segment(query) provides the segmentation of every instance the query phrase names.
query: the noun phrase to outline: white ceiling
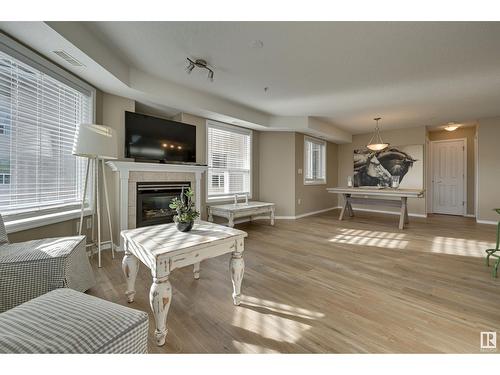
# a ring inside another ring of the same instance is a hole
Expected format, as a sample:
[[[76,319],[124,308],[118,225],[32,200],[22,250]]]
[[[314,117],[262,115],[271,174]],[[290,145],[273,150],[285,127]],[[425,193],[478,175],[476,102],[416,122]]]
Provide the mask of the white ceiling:
[[[353,133],[368,132],[373,126],[372,118],[379,115],[383,117],[381,128],[399,128],[423,125],[435,125],[451,121],[463,121],[500,114],[500,23],[495,22],[220,22],[91,22],[84,25],[122,58],[137,69],[179,84],[231,100],[273,115],[288,116],[315,116]],[[194,58],[205,58],[215,69],[215,82],[210,83],[202,71],[188,76],[184,70],[187,56]],[[251,48],[254,40],[263,40],[264,48]],[[269,87],[268,93],[264,93],[264,87]]]
[[[432,127],[452,121],[464,123],[483,117],[500,115],[500,23],[494,22],[171,22],[0,22],[1,29],[105,91],[131,98],[143,103],[149,112],[170,114],[176,111],[184,111],[221,121],[267,130],[294,130],[313,133],[338,142],[349,142],[349,135],[373,131],[373,117],[382,116],[381,129],[400,128],[425,125]],[[215,71],[215,82],[208,82],[205,72],[185,73],[186,57],[206,59]],[[53,49],[64,49],[87,66],[81,68],[70,67],[52,53]],[[263,40],[263,48],[252,48],[254,40]]]

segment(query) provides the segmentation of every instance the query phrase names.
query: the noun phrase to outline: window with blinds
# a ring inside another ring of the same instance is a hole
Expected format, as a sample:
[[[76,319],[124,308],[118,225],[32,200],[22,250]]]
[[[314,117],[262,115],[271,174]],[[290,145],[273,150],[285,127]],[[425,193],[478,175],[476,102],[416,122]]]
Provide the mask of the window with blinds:
[[[305,137],[304,142],[304,184],[326,184],[326,142],[321,140]]]
[[[32,67],[0,50],[0,210],[2,214],[29,212],[50,212],[78,208],[81,203],[85,165],[85,159],[73,156],[72,151],[73,139],[79,124],[92,122],[93,104],[92,96],[79,91]]]
[[[208,162],[207,185],[207,194],[209,199],[222,198],[232,196],[235,194],[251,194],[251,154],[252,134],[250,130],[225,125],[212,122],[207,122],[207,155]]]

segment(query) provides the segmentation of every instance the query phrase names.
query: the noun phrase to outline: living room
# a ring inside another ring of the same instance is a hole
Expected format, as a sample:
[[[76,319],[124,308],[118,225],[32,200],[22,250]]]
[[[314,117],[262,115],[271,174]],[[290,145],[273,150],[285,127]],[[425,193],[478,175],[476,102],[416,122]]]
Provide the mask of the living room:
[[[500,134],[499,22],[440,18],[431,22],[411,21],[328,21],[291,16],[277,21],[205,20],[151,20],[126,16],[90,21],[63,15],[58,21],[0,19],[0,353],[163,354],[172,359],[175,354],[283,353],[362,354],[495,353],[500,322],[498,292],[500,214],[498,138]],[[370,362],[352,360],[349,366],[370,366]],[[287,357],[278,356],[273,365],[281,366]]]

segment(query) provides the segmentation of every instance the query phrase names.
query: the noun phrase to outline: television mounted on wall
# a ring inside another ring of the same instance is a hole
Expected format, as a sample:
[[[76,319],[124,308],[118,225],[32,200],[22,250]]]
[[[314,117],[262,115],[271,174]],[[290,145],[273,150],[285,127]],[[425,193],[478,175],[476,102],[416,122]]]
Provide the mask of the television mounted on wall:
[[[152,161],[164,163],[196,163],[196,126],[186,124],[170,120],[163,119],[147,115],[125,111],[125,156],[128,158],[133,158],[137,161]]]

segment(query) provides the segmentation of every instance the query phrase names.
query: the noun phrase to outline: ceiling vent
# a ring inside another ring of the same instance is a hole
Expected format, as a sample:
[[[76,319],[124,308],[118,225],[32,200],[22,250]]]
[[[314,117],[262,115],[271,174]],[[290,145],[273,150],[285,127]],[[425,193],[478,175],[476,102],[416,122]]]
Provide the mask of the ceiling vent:
[[[54,50],[53,52],[58,56],[63,59],[68,63],[73,66],[77,67],[81,67],[86,66],[80,62],[64,50]]]

